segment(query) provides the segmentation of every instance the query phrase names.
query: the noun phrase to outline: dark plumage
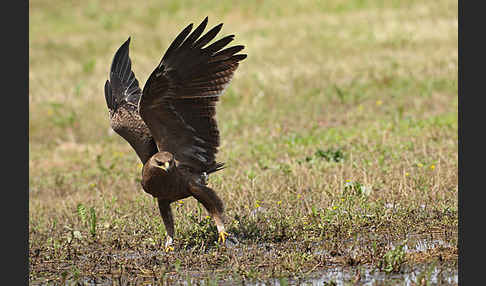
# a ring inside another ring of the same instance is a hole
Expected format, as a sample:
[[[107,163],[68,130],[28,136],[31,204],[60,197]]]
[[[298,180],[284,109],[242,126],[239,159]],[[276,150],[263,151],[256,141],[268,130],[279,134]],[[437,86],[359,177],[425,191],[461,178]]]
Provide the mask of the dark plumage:
[[[170,203],[191,196],[203,204],[215,221],[218,229],[220,239],[224,240],[228,234],[224,231],[223,216],[223,203],[214,191],[205,184],[208,175],[223,168],[223,163],[215,161],[220,139],[215,114],[215,105],[234,75],[240,61],[246,58],[246,54],[237,54],[245,47],[240,45],[222,49],[234,39],[234,35],[227,36],[211,44],[207,45],[221,30],[222,24],[216,26],[201,37],[208,21],[207,16],[200,25],[191,33],[193,24],[188,25],[174,40],[165,53],[160,63],[149,77],[142,91],[132,70],[129,49],[130,38],[116,51],[110,70],[110,78],[105,85],[105,96],[110,115],[111,128],[130,143],[144,165],[142,172],[142,186],[145,191],[158,199],[158,203],[168,236],[165,246],[167,250],[173,249],[174,226]]]

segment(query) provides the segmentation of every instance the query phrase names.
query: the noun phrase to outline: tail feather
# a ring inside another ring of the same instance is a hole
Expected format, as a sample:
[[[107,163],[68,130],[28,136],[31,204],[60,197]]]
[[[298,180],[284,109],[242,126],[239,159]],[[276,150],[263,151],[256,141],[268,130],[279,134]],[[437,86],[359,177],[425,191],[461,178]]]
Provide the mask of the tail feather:
[[[225,168],[224,163],[220,162],[216,162],[214,165],[209,168],[206,172],[208,174],[221,170]]]

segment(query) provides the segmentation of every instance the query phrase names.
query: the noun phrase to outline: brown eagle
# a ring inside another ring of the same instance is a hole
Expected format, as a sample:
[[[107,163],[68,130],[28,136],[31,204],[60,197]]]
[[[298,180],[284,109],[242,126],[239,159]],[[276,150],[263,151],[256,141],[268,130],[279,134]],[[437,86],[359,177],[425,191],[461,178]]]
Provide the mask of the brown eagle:
[[[224,230],[223,203],[214,190],[207,186],[208,175],[223,168],[223,163],[216,162],[215,158],[220,142],[219,133],[215,116],[215,104],[230,82],[240,62],[246,58],[246,54],[237,54],[245,47],[241,45],[224,48],[234,39],[234,35],[227,36],[209,45],[208,44],[222,28],[222,23],[202,35],[208,21],[207,16],[191,34],[192,23],[180,32],[164,54],[161,61],[151,74],[142,91],[132,69],[129,54],[130,37],[116,52],[111,65],[109,77],[105,84],[105,97],[109,111],[111,128],[132,146],[143,164],[141,183],[144,191],[157,198],[159,208],[167,233],[165,251],[173,250],[174,224],[170,203],[192,196],[202,203],[214,220],[219,233],[219,241],[224,242],[228,235]]]

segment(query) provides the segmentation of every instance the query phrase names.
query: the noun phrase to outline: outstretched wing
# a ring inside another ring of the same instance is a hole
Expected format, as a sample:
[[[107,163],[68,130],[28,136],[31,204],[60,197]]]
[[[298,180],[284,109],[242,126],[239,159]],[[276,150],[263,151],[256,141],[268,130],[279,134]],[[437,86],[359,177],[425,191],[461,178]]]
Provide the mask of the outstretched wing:
[[[140,115],[148,126],[154,138],[159,150],[171,152],[179,163],[190,168],[196,172],[203,172],[214,171],[221,168],[222,164],[215,162],[215,155],[220,143],[219,133],[215,116],[215,106],[218,99],[230,82],[240,61],[246,58],[246,54],[236,54],[245,47],[240,45],[222,49],[234,39],[234,35],[227,36],[204,48],[217,34],[222,29],[222,24],[217,25],[200,38],[208,22],[207,16],[202,23],[190,34],[193,24],[188,25],[176,38],[170,45],[157,68],[153,71],[144,87],[142,97],[139,105]]]
[[[116,52],[111,65],[110,72],[110,79],[105,82],[105,97],[110,116],[110,124],[113,130],[126,140],[134,149],[142,162],[145,163],[157,150],[156,145],[147,126],[140,116],[138,110],[138,104],[142,93],[137,80],[131,68],[131,61],[129,57],[129,48],[130,37]]]

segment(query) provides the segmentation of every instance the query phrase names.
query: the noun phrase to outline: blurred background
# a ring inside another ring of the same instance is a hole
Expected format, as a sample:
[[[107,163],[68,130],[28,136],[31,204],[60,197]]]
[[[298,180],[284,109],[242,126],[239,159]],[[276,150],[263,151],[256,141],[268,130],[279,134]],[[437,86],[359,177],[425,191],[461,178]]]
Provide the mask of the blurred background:
[[[437,86],[453,85],[457,68],[457,1],[438,1],[427,4],[422,1],[342,0],[321,1],[313,0],[287,1],[145,1],[138,3],[127,1],[49,1],[35,0],[29,2],[30,132],[31,142],[54,142],[58,140],[74,140],[78,142],[93,142],[104,138],[108,124],[103,98],[103,86],[114,52],[128,37],[132,36],[131,51],[134,71],[141,85],[159,61],[170,41],[189,23],[199,24],[205,16],[209,16],[209,26],[225,23],[221,35],[236,33],[234,44],[244,44],[249,57],[239,69],[223,104],[233,105],[230,110],[251,109],[238,118],[244,120],[261,110],[269,111],[263,117],[278,111],[271,107],[275,100],[284,99],[291,103],[312,93],[339,94],[334,87],[362,88],[357,96],[361,102],[370,96],[378,97],[379,92],[363,88],[367,85],[394,84],[403,89],[424,85],[423,90],[428,93]],[[309,118],[308,112],[297,112],[293,116]],[[329,105],[318,112],[326,114],[334,107]],[[386,98],[390,98],[400,92],[393,88]],[[222,107],[223,112],[229,111],[227,107]],[[432,78],[428,83],[424,77]],[[296,122],[303,119],[291,118]]]

